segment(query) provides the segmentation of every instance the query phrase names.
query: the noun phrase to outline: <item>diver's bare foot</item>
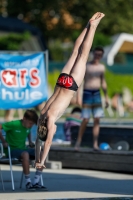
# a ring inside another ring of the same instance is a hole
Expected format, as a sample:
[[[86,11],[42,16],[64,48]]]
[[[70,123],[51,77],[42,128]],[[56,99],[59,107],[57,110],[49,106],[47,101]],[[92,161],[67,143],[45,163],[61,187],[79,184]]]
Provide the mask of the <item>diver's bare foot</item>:
[[[96,12],[98,13],[95,13],[89,21],[90,25],[93,25],[94,27],[98,27],[97,26],[102,18],[106,15],[100,12]]]

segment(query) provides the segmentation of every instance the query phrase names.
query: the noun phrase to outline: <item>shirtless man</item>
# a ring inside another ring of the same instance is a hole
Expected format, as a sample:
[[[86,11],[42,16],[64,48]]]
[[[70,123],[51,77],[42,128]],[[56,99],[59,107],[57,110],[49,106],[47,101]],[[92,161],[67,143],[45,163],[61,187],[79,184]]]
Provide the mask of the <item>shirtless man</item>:
[[[104,52],[103,48],[99,47],[96,47],[93,51],[93,57],[92,61],[87,63],[86,68],[84,83],[83,90],[82,117],[83,119],[79,130],[78,137],[76,142],[75,149],[79,149],[82,139],[82,137],[92,113],[94,119],[93,134],[93,146],[94,150],[98,150],[99,149],[98,144],[99,128],[100,129],[99,125],[100,117],[103,117],[104,113],[102,107],[100,92],[100,88],[102,87],[105,97],[105,106],[107,109],[108,105],[107,86],[104,76],[105,69],[104,65],[100,63],[100,59],[102,58]]]
[[[36,162],[35,167],[39,170],[43,170],[44,167],[45,169],[44,163],[49,152],[53,137],[56,131],[56,127],[55,123],[62,115],[67,107],[68,107],[73,96],[82,82],[84,78],[86,68],[86,64],[88,57],[89,52],[92,45],[93,40],[96,29],[100,21],[104,16],[104,14],[99,12],[97,12],[89,21],[87,25],[77,39],[75,43],[73,51],[68,61],[64,67],[57,81],[54,93],[45,105],[46,106],[42,109],[40,118],[38,122],[38,126],[36,144]],[[43,151],[41,156],[40,157],[41,145],[41,141],[45,141]]]

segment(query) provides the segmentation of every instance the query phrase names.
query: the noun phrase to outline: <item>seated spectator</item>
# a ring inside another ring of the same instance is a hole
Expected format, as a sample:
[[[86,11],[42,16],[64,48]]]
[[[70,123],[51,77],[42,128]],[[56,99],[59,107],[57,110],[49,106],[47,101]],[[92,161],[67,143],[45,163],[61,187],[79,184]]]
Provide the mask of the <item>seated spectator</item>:
[[[5,154],[8,158],[8,150],[7,148],[9,144],[11,151],[11,156],[12,158],[16,158],[23,161],[22,162],[23,172],[25,176],[26,186],[26,190],[31,191],[33,191],[37,189],[38,187],[40,190],[41,186],[38,186],[37,182],[36,182],[39,178],[38,179],[39,173],[39,171],[36,171],[36,172],[33,184],[35,185],[32,185],[30,177],[29,166],[29,159],[35,159],[35,150],[34,148],[27,148],[26,145],[26,140],[28,137],[29,145],[31,147],[35,146],[34,145],[34,144],[31,140],[31,127],[35,124],[37,124],[38,118],[38,116],[34,110],[26,110],[26,111],[24,114],[23,119],[19,120],[9,121],[11,122],[6,122],[1,125],[0,126],[0,140],[2,141],[4,149]],[[2,134],[1,129],[3,129],[6,133],[6,137],[4,138]]]
[[[133,98],[125,107],[129,112],[133,112]]]
[[[112,98],[112,107],[120,117],[123,117],[124,115],[124,111],[123,98],[121,93],[115,93],[113,97]]]
[[[71,114],[67,117],[65,122],[64,125],[64,132],[66,141],[71,141],[71,134],[70,130],[72,126],[76,126],[74,125],[80,126],[81,120],[81,109],[82,108],[76,107],[72,109]]]

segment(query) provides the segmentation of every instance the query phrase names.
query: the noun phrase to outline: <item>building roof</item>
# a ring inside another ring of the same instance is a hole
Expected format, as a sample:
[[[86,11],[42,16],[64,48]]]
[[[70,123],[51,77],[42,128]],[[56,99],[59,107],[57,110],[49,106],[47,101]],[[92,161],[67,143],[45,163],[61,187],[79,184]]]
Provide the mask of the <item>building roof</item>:
[[[12,32],[22,33],[26,31],[28,31],[33,35],[37,37],[39,41],[42,48],[42,50],[46,50],[47,48],[46,49],[46,44],[42,34],[40,30],[37,28],[16,18],[6,17],[4,17],[0,16],[0,29],[1,31]]]
[[[131,53],[133,53],[133,35],[131,34],[125,33],[121,33],[119,34],[118,34],[112,37],[112,44],[104,48],[105,51],[103,59],[107,64],[108,65],[110,66],[114,64],[114,60],[115,56],[118,52]]]

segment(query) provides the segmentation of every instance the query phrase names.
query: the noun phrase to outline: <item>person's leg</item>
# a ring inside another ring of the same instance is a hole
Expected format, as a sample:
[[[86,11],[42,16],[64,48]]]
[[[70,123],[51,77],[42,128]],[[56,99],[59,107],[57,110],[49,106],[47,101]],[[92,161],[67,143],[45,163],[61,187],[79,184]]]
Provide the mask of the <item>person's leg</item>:
[[[23,172],[25,176],[26,188],[27,191],[32,191],[36,190],[33,186],[31,182],[30,175],[30,171],[29,170],[30,164],[29,153],[25,151],[24,152],[23,151],[21,155],[23,170]]]
[[[40,180],[42,175],[42,171],[37,169],[36,170],[33,182],[33,186],[36,190],[47,191],[48,189],[42,185],[40,184]]]
[[[35,176],[33,181],[33,185],[39,184],[41,175],[42,175],[42,170],[37,170],[36,168]]]
[[[26,188],[26,190],[30,191],[34,191],[35,189],[32,185],[30,177],[29,166],[29,153],[23,150],[17,149],[11,151],[11,156],[12,158],[16,158],[22,161],[23,172],[25,176]]]
[[[97,95],[95,95],[95,103],[98,103],[99,101],[99,106],[93,108],[93,116],[94,120],[93,133],[93,147],[95,150],[99,149],[98,144],[98,140],[100,129],[100,118],[104,116],[104,112],[102,106],[101,104],[100,106],[100,93]]]
[[[76,82],[78,86],[80,86],[83,80],[85,73],[86,68],[86,64],[88,57],[92,44],[92,43],[96,29],[100,21],[104,16],[104,14],[102,13],[97,13],[90,19],[89,24],[90,22],[90,26],[85,28],[86,29],[86,33],[85,35],[79,51],[78,55],[74,64],[70,72],[70,75],[72,75]]]
[[[93,148],[96,150],[100,149],[99,148],[98,144],[98,140],[100,128],[99,124],[100,120],[99,118],[94,118],[93,132]]]
[[[30,188],[30,189],[28,188],[30,190],[32,189],[36,190],[40,190],[47,191],[47,188],[43,186],[42,187],[39,183],[42,173],[42,171],[40,170],[36,170],[34,180],[32,185],[30,178],[29,174],[30,176],[29,167],[29,156],[31,160],[32,159],[34,158],[35,160],[35,150],[33,149],[27,149],[26,152],[23,152],[21,158],[22,156],[22,163],[25,176],[26,182],[26,188],[27,188],[27,184]]]
[[[33,186],[36,190],[47,191],[48,189],[40,184],[41,177],[42,175],[42,169],[36,169],[36,170],[33,182]],[[40,154],[40,160],[42,156],[42,150]]]
[[[63,73],[71,74],[77,82],[78,86],[81,85],[85,72],[85,66],[88,56],[92,43],[95,31],[98,24],[104,15],[105,14],[96,13],[90,20],[88,24],[77,39],[75,43],[74,48],[72,54],[70,58],[62,70],[62,74]],[[56,98],[58,95],[60,91],[60,87],[56,87],[54,93],[47,102],[41,112],[41,114],[44,114],[47,110],[51,104]],[[79,62],[78,64],[77,66],[77,62]],[[80,63],[79,61],[80,59]],[[80,75],[81,73],[81,77]],[[99,19],[96,19],[97,18]]]
[[[17,158],[17,159],[22,161],[23,172],[25,175],[29,175],[29,153],[23,150],[17,149],[13,149],[15,150],[11,150],[11,157],[13,158]]]
[[[80,147],[82,139],[84,133],[89,120],[88,118],[84,118],[81,123],[81,125],[79,129],[78,136],[75,146],[75,148],[77,151]]]
[[[23,117],[23,110],[21,109],[17,109],[18,113],[19,120],[20,119],[24,118]]]
[[[63,68],[61,73],[64,73],[69,74],[71,71],[76,60],[81,47],[81,45],[86,34],[88,27],[88,25],[82,32],[79,36],[76,41],[71,55],[65,66]],[[41,112],[41,114],[44,114],[47,110],[50,105],[55,99],[58,95],[60,91],[60,87],[55,87],[54,93],[49,99],[46,103],[44,107]]]
[[[29,158],[29,153],[25,151],[23,151],[21,155],[22,162],[23,172],[25,176],[29,176],[30,172],[29,171],[29,167],[30,163]],[[26,182],[27,184],[27,182],[31,182],[30,176],[28,179],[26,178],[27,179]]]
[[[30,160],[35,160],[35,149],[31,148],[24,150],[19,150],[22,151],[21,155],[23,170],[24,174],[26,175],[30,173],[29,169],[30,167]]]
[[[89,21],[87,25],[78,37],[75,42],[73,50],[71,55],[65,66],[63,68],[61,73],[65,73],[69,74],[71,71],[75,62],[80,51],[81,46],[85,36],[87,32],[89,25]]]
[[[82,139],[84,133],[88,122],[92,114],[92,110],[93,100],[92,92],[86,89],[83,90],[83,95],[82,99],[83,105],[81,117],[83,118],[83,120],[80,127],[78,134],[78,137],[75,147],[75,149],[79,150],[78,149],[80,146]]]
[[[7,110],[5,111],[5,115],[4,119],[5,121],[9,121],[13,120],[13,118],[15,111],[14,109],[9,109],[11,110]]]
[[[42,185],[40,183],[41,178],[42,174],[42,170],[36,169],[36,170],[33,182],[33,186],[36,190],[40,190],[47,191],[48,189]]]
[[[85,36],[87,31],[87,27],[86,27],[79,36],[76,41],[71,55],[65,66],[63,68],[61,73],[64,73],[69,74],[77,58],[79,51],[81,45]],[[60,87],[55,87],[54,93],[49,99],[46,103],[44,107],[41,112],[41,114],[44,114],[46,112],[50,105],[55,99],[58,95],[60,91]]]

